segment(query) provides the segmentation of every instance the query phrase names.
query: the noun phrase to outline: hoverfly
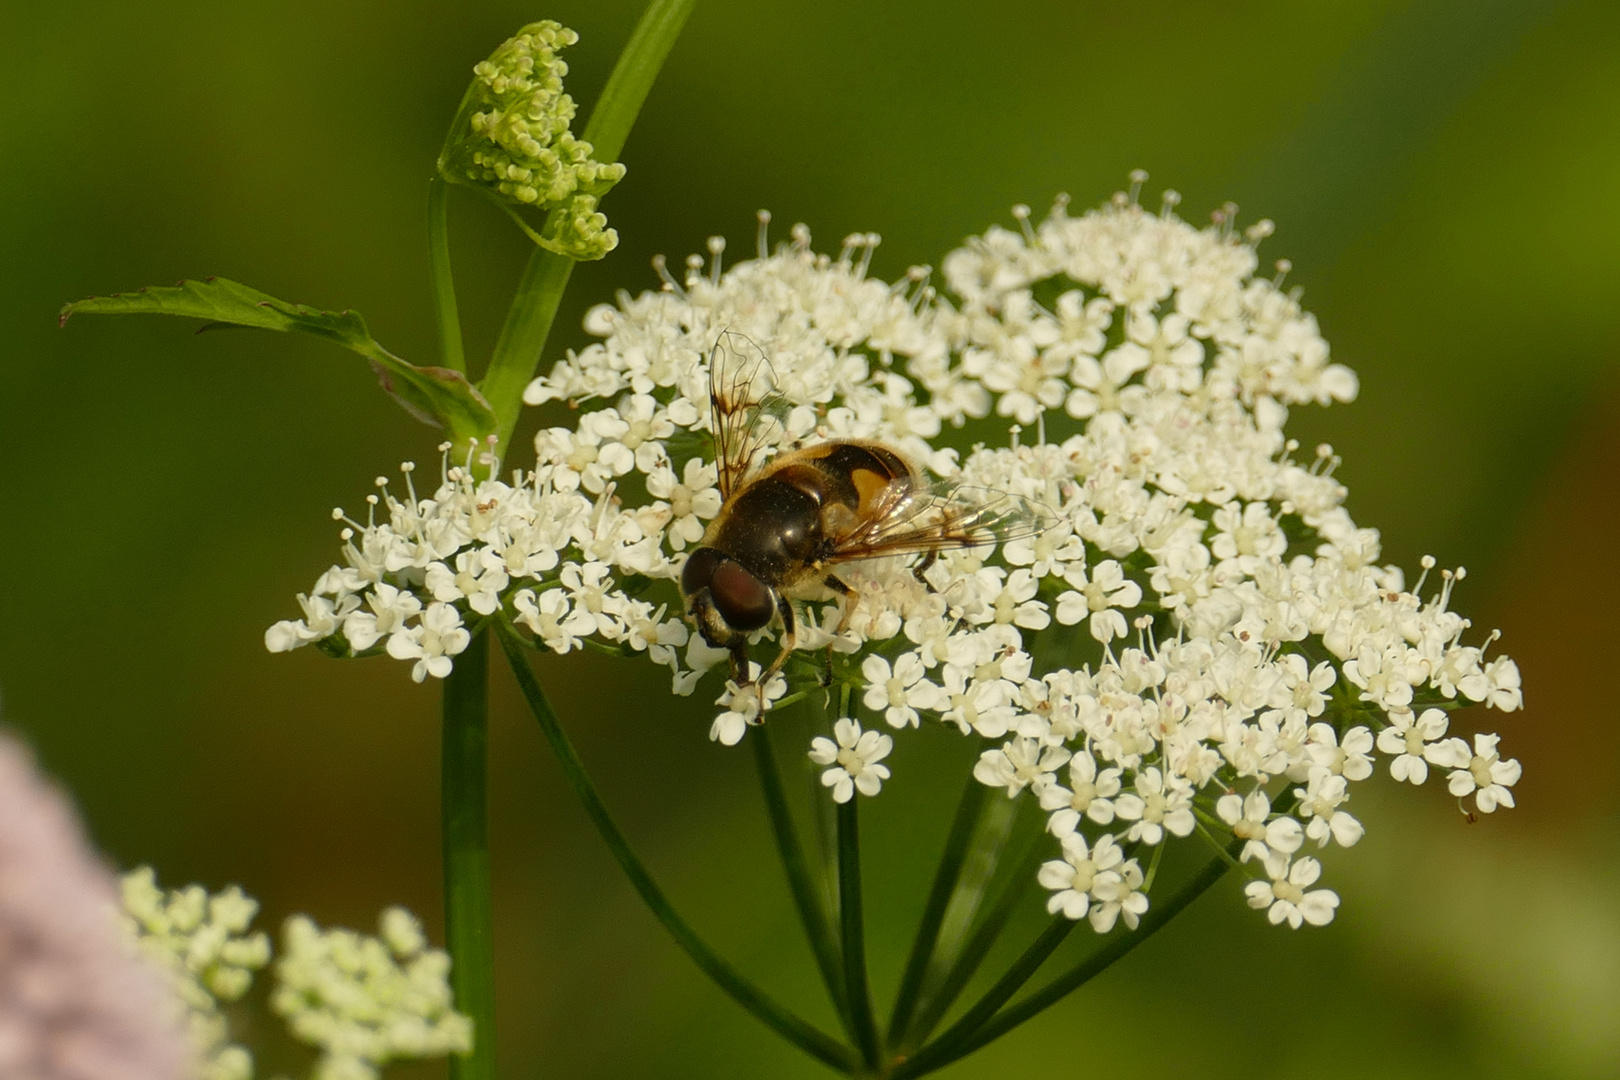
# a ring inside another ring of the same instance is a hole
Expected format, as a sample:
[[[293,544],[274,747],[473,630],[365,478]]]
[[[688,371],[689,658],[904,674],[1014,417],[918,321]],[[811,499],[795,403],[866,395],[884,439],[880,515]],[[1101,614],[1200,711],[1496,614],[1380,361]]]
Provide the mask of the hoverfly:
[[[795,601],[830,591],[838,595],[844,610],[838,633],[849,621],[855,591],[835,572],[842,563],[888,556],[921,554],[912,572],[920,579],[942,550],[976,547],[1037,534],[1054,525],[1058,516],[1047,506],[1012,494],[928,479],[902,452],[877,440],[838,438],[770,455],[771,445],[786,435],[781,419],[788,409],[762,352],[740,353],[741,335],[723,331],[710,356],[711,422],[723,505],[683,567],[681,585],[689,615],[708,644],[729,650],[733,678],[740,687],[750,684],[747,636],[779,618],[784,629],[780,652],[757,682],[762,687],[778,672],[797,644]]]

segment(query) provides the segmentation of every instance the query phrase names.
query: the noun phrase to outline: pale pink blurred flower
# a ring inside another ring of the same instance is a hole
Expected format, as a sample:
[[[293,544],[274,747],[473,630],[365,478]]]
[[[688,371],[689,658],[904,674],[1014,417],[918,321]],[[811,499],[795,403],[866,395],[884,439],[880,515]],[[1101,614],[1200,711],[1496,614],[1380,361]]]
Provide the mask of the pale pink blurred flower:
[[[33,1080],[176,1080],[189,1074],[190,1051],[179,1018],[183,1013],[160,973],[149,966],[121,928],[118,882],[89,845],[66,797],[36,771],[30,754],[14,739],[0,733],[0,1076]]]

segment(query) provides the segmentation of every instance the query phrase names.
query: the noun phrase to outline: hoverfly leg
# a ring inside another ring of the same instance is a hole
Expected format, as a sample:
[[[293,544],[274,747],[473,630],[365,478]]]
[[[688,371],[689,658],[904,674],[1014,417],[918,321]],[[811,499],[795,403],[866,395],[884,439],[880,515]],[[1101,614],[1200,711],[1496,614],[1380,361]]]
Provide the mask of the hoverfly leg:
[[[913,567],[912,572],[917,581],[927,587],[930,592],[937,592],[926,579],[925,574],[938,559],[938,550],[929,550],[919,562]]]
[[[763,672],[757,683],[759,711],[750,722],[756,724],[763,723],[764,715],[767,704],[765,689],[773,677],[777,675],[796,646],[797,638],[796,617],[791,600],[784,596],[776,595],[777,609],[782,621],[784,630],[781,650],[768,669]]]
[[[852,617],[856,594],[850,586],[835,575],[829,573],[822,583],[837,595],[840,612],[840,619],[833,632],[833,637],[841,636],[846,630]],[[826,672],[821,685],[832,686],[833,647],[830,641],[826,649]]]
[[[736,633],[726,645],[729,651],[732,680],[740,688],[750,686],[749,671],[749,662],[746,637]]]
[[[833,632],[834,637],[842,635],[847,629],[853,613],[856,596],[855,590],[835,575],[830,574],[822,581],[826,587],[838,595],[841,615],[839,623]]]

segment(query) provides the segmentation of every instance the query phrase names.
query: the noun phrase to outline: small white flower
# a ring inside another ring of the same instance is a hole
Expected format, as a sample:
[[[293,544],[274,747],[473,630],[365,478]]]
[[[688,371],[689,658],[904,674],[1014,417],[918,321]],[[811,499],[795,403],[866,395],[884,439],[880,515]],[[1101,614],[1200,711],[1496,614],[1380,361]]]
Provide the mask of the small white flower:
[[[387,649],[389,655],[397,659],[417,661],[412,670],[412,680],[422,683],[428,675],[442,679],[449,675],[453,666],[451,658],[466,649],[472,637],[464,627],[459,613],[452,604],[436,602],[427,607],[417,626],[398,629],[388,638]]]
[[[1502,656],[1489,662],[1485,668],[1487,689],[1482,699],[1487,706],[1504,711],[1514,711],[1522,707],[1521,677],[1516,663],[1510,657]]]
[[[874,796],[880,791],[882,782],[890,777],[890,769],[879,763],[892,751],[893,741],[891,736],[877,731],[864,731],[856,721],[844,717],[835,722],[834,731],[835,742],[822,736],[813,739],[809,756],[812,762],[830,767],[821,774],[822,783],[831,789],[834,802],[847,803],[857,790],[863,795]]]
[[[1287,541],[1266,502],[1252,502],[1245,505],[1230,503],[1215,510],[1211,523],[1216,531],[1210,543],[1212,553],[1218,560],[1235,560],[1245,572],[1252,573],[1264,560],[1281,557],[1287,550]]]
[[[917,652],[908,652],[898,657],[892,669],[887,660],[877,655],[868,656],[862,663],[862,675],[866,683],[863,701],[867,709],[875,711],[881,710],[887,723],[894,728],[915,727],[920,723],[918,709],[932,710],[940,707],[940,689],[924,677],[926,670]]]
[[[1088,916],[1094,930],[1100,934],[1110,932],[1118,921],[1123,921],[1127,928],[1136,930],[1141,915],[1149,909],[1149,898],[1140,890],[1144,882],[1144,876],[1136,860],[1131,858],[1122,864],[1117,874],[1101,877],[1093,886],[1092,891],[1095,901]]]
[[[1332,921],[1339,902],[1338,894],[1326,889],[1306,891],[1320,877],[1320,863],[1313,857],[1304,857],[1291,864],[1286,856],[1274,854],[1265,859],[1263,864],[1270,881],[1251,881],[1245,888],[1249,905],[1258,910],[1266,910],[1270,922],[1276,926],[1286,921],[1295,930],[1307,923],[1313,926],[1323,926]]]
[[[1095,889],[1119,879],[1119,868],[1124,860],[1123,852],[1112,837],[1105,835],[1089,848],[1083,834],[1073,831],[1060,835],[1063,858],[1044,862],[1038,873],[1038,880],[1042,887],[1052,890],[1047,906],[1048,913],[1062,913],[1066,918],[1077,920],[1086,916],[1091,906]]]
[[[465,549],[454,555],[454,572],[443,562],[431,562],[426,570],[425,586],[435,600],[448,603],[464,599],[472,610],[482,615],[492,614],[500,604],[500,595],[506,588],[510,580],[502,563],[486,560],[484,551]]]
[[[996,624],[1013,624],[1024,629],[1038,631],[1048,626],[1051,621],[1046,605],[1035,598],[1039,584],[1028,569],[1013,570],[1010,575],[1000,568],[988,567],[978,572],[980,595],[985,598],[985,614]]]
[[[304,620],[278,622],[265,633],[266,648],[272,652],[289,651],[302,645],[327,638],[337,632],[344,620],[359,605],[359,598],[348,595],[337,601],[320,595],[298,594],[297,599],[304,612]]]
[[[1049,830],[1056,834],[1073,832],[1082,816],[1098,824],[1107,825],[1115,819],[1115,809],[1112,799],[1120,793],[1122,769],[1115,767],[1099,770],[1094,756],[1087,750],[1073,755],[1069,763],[1069,787],[1053,782],[1040,791],[1040,804],[1043,809],[1053,811],[1049,820]]]
[[[1513,807],[1515,803],[1510,789],[1521,776],[1521,765],[1516,759],[1500,760],[1497,751],[1498,735],[1481,733],[1474,736],[1474,747],[1472,753],[1462,739],[1450,740],[1453,762],[1458,766],[1448,774],[1448,786],[1452,796],[1462,799],[1473,793],[1477,809],[1482,813],[1492,813],[1499,806]]]
[[[1413,685],[1422,679],[1422,667],[1408,659],[1408,649],[1402,644],[1378,645],[1370,642],[1361,646],[1355,657],[1346,661],[1343,666],[1345,677],[1363,691],[1357,696],[1391,711],[1408,707],[1412,701]]]
[[[1331,725],[1317,722],[1308,729],[1307,741],[1304,748],[1313,764],[1350,781],[1365,780],[1373,774],[1371,753],[1374,747],[1374,739],[1370,729],[1359,725],[1346,731],[1341,742]]]
[[[1031,785],[1038,794],[1055,781],[1054,772],[1069,760],[1071,751],[1059,746],[1044,746],[1034,738],[1018,737],[1004,744],[1001,748],[983,752],[974,769],[974,777],[987,786],[1005,788],[1010,799],[1027,787]]]
[[[517,612],[513,621],[534,633],[543,644],[560,655],[580,647],[582,637],[594,631],[596,622],[588,613],[575,611],[570,604],[568,594],[561,588],[552,588],[536,594],[533,590],[523,589],[513,596],[513,605]]]
[[[422,610],[421,601],[414,593],[397,588],[385,582],[378,582],[366,596],[364,605],[371,610],[358,610],[349,615],[343,625],[344,634],[351,647],[358,652],[371,648],[381,638],[391,636]]]
[[[1344,776],[1334,774],[1325,768],[1315,767],[1310,770],[1308,788],[1295,790],[1299,800],[1299,814],[1308,820],[1306,835],[1320,846],[1325,846],[1330,839],[1344,847],[1353,846],[1363,835],[1364,829],[1358,820],[1338,807],[1348,799],[1348,782]]]
[[[1377,740],[1377,748],[1386,755],[1393,755],[1390,765],[1390,774],[1397,780],[1421,786],[1427,778],[1430,764],[1446,767],[1454,764],[1452,748],[1440,742],[1448,727],[1448,718],[1445,710],[1431,708],[1418,715],[1407,709],[1389,713],[1390,726],[1380,731]]]
[[[549,469],[549,475],[558,490],[565,491],[581,488],[593,494],[601,494],[609,481],[630,471],[635,465],[635,453],[621,441],[630,428],[614,409],[608,408],[582,415],[577,429],[553,428],[543,430],[534,437],[538,464]]]
[[[1119,608],[1133,608],[1143,600],[1140,585],[1126,579],[1120,563],[1114,560],[1106,560],[1093,568],[1089,576],[1083,567],[1072,566],[1063,578],[1074,588],[1059,595],[1055,619],[1062,625],[1075,625],[1090,613],[1090,632],[1095,639],[1105,643],[1127,635],[1126,621]]]
[[[717,485],[717,473],[714,465],[694,456],[688,460],[684,469],[684,479],[678,479],[673,469],[665,462],[648,474],[646,481],[647,492],[655,498],[668,502],[671,517],[665,535],[672,550],[679,551],[701,539],[706,528],[705,521],[714,518],[720,511],[722,502]]]
[[[756,681],[740,687],[734,680],[728,679],[722,694],[715,703],[724,707],[711,726],[710,739],[728,746],[735,745],[741,741],[749,725],[762,722],[764,714],[775,700],[782,697],[786,691],[786,679],[778,673],[763,687]],[[750,678],[757,680],[762,671],[757,663],[750,663]]]
[[[1017,712],[1007,700],[1006,684],[999,680],[981,680],[959,667],[947,665],[942,672],[944,685],[941,689],[940,706],[942,719],[954,722],[965,735],[972,731],[989,738],[997,738],[1007,734]]]
[[[1136,776],[1133,785],[1135,794],[1115,800],[1117,816],[1133,821],[1126,835],[1129,840],[1158,845],[1163,839],[1166,831],[1178,837],[1189,836],[1197,824],[1192,808],[1192,786],[1184,776],[1163,774],[1157,767],[1149,767]]]
[[[1256,789],[1244,797],[1230,792],[1216,801],[1216,813],[1231,828],[1236,838],[1246,841],[1240,860],[1264,859],[1274,852],[1281,855],[1291,855],[1303,845],[1305,831],[1298,821],[1288,815],[1271,819],[1271,804],[1264,791]]]

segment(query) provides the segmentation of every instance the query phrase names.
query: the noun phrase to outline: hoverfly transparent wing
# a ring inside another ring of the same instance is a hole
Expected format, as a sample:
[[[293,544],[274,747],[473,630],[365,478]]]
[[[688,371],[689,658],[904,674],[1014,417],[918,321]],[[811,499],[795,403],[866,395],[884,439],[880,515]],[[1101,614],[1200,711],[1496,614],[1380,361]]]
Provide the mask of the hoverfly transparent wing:
[[[1045,504],[1015,494],[945,481],[919,487],[904,483],[890,484],[866,520],[839,541],[832,560],[852,560],[985,546],[1035,536],[1053,527],[1060,520],[1058,512]]]
[[[748,474],[762,461],[770,447],[780,444],[786,432],[785,419],[789,405],[776,387],[775,375],[762,348],[742,334],[722,330],[710,355],[711,420],[721,499],[729,499]]]

